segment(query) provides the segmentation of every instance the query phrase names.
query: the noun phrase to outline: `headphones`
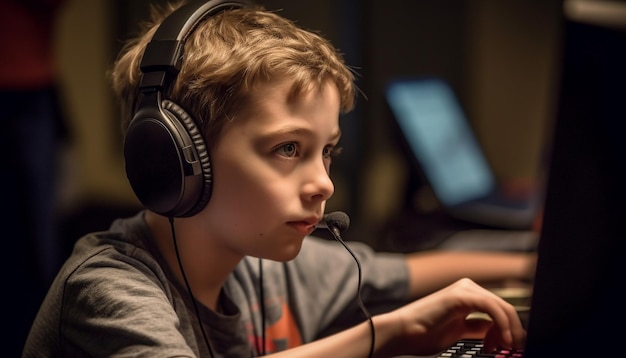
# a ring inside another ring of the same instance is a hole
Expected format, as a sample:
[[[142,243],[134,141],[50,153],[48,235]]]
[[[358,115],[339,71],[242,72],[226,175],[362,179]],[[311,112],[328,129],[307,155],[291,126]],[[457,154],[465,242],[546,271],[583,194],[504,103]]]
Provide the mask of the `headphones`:
[[[195,1],[181,7],[165,18],[146,47],[140,65],[142,76],[139,86],[140,93],[135,113],[129,125],[124,141],[125,168],[128,180],[135,194],[143,205],[150,210],[167,217],[188,217],[194,215],[205,207],[210,199],[212,188],[212,170],[208,149],[201,132],[193,119],[184,109],[166,97],[174,80],[178,73],[184,56],[184,43],[201,21],[224,10],[238,8],[251,7],[251,3],[244,1],[209,0],[211,1]]]

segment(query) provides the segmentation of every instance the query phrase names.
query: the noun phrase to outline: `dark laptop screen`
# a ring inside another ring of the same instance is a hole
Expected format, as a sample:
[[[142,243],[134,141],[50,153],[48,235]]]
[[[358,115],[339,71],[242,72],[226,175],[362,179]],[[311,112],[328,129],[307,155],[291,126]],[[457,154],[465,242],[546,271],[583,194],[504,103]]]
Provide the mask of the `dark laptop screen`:
[[[566,356],[565,351],[571,351],[582,357],[597,357],[615,344],[620,344],[626,330],[626,312],[621,294],[626,282],[626,255],[624,249],[626,236],[626,16],[622,28],[603,25],[591,22],[568,19],[565,24],[562,70],[545,197],[543,224],[538,251],[539,257],[528,329],[528,344],[525,357]],[[622,7],[622,15],[626,14],[626,7]]]

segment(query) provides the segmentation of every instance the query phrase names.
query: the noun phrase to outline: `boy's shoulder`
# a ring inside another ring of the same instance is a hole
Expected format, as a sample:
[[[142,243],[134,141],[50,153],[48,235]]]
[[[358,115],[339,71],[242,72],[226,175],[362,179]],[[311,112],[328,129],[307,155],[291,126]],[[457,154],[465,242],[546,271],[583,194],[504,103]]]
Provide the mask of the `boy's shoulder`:
[[[115,270],[145,268],[152,272],[162,272],[158,259],[155,254],[155,250],[151,245],[148,229],[143,218],[143,212],[132,217],[115,220],[109,230],[89,233],[77,240],[70,256],[66,261],[58,274],[68,279],[71,275],[96,269],[108,268]]]

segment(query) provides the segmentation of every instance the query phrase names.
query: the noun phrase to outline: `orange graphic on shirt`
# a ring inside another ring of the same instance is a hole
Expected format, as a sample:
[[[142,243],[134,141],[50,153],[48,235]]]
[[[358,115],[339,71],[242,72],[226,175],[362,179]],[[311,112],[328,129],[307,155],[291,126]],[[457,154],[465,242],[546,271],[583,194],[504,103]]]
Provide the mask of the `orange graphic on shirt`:
[[[265,332],[265,353],[270,353],[280,351],[299,346],[302,344],[300,332],[293,316],[286,303],[282,301],[281,306],[281,312],[282,314],[278,321],[266,327]],[[260,342],[261,337],[254,337],[254,342]]]

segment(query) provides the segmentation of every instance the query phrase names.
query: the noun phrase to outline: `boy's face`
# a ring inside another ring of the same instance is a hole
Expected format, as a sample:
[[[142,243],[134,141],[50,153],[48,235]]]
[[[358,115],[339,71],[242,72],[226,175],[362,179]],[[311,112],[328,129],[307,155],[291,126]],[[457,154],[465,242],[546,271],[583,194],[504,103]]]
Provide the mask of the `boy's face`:
[[[329,175],[331,155],[340,138],[340,129],[338,123],[340,104],[338,91],[333,83],[327,81],[321,90],[315,90],[304,93],[294,100],[286,100],[291,82],[284,81],[260,86],[253,97],[250,106],[231,123],[227,125],[211,155],[214,176],[212,196],[208,205],[200,214],[210,239],[236,255],[247,255],[282,261],[290,260],[299,252],[304,236],[310,234],[323,214],[326,201],[334,193],[334,187]]]

